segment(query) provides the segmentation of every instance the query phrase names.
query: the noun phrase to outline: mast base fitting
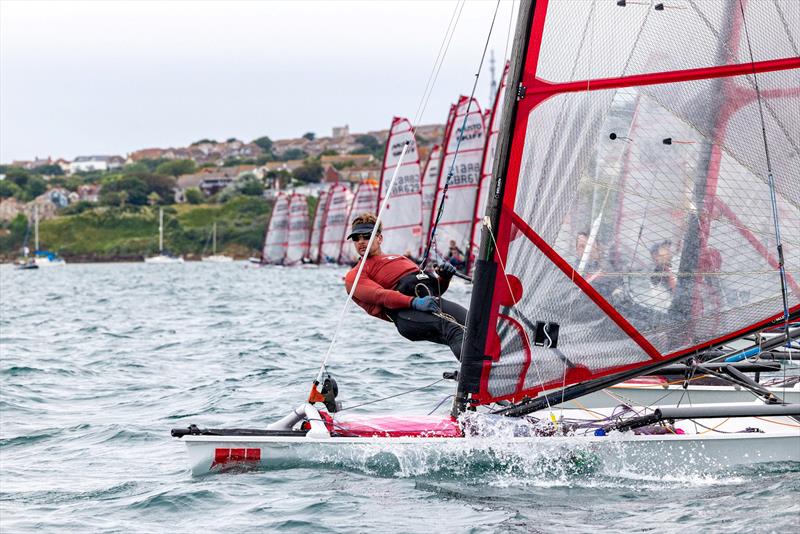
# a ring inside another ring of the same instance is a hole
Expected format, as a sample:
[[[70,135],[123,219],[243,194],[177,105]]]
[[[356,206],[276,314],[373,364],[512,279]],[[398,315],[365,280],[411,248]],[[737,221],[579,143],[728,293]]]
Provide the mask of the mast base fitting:
[[[453,371],[451,372],[443,372],[442,377],[443,379],[448,380],[456,380],[457,382],[459,374],[458,371]]]

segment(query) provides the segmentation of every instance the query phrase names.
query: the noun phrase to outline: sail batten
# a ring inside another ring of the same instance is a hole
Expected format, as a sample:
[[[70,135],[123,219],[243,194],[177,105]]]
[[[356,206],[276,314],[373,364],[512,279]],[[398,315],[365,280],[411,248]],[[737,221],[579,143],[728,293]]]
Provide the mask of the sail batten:
[[[775,158],[776,207],[783,230],[790,312],[800,310],[800,239],[800,184],[791,163],[800,144],[800,59],[793,47],[799,30],[777,19],[800,20],[800,4],[781,1],[744,3],[750,32],[757,31],[755,61],[751,62],[740,51],[742,16],[736,3],[700,4],[664,15],[607,4],[539,1],[522,5],[510,85],[518,88],[518,102],[507,103],[494,174],[489,202],[494,240],[482,239],[471,311],[478,316],[468,330],[457,404],[532,397],[544,390],[587,383],[656,366],[772,323],[783,311],[766,167],[757,105],[764,104],[767,138]],[[684,35],[699,35],[700,48],[676,42],[679,53],[664,53],[663,43]],[[754,92],[752,76],[758,76],[760,95]]]

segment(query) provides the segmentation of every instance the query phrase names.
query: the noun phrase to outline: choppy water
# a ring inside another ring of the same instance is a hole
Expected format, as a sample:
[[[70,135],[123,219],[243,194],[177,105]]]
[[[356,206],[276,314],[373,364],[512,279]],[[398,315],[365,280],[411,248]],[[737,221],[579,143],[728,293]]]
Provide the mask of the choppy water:
[[[194,423],[207,427],[262,426],[303,400],[326,349],[344,298],[341,269],[249,269],[240,264],[192,264],[165,266],[137,264],[70,265],[63,269],[20,271],[0,266],[0,528],[1,532],[280,532],[525,532],[544,531],[774,532],[800,530],[800,465],[764,465],[754,469],[694,474],[609,472],[604,466],[525,457],[431,456],[410,462],[389,452],[261,471],[191,478],[184,444],[169,437],[169,429]],[[346,404],[355,404],[429,383],[456,366],[449,351],[431,344],[405,342],[392,327],[353,309],[344,327],[331,365]],[[405,412],[428,413],[453,390],[450,382],[397,399]],[[389,408],[377,403],[363,409],[377,414]],[[466,288],[455,288],[456,300],[467,302]]]

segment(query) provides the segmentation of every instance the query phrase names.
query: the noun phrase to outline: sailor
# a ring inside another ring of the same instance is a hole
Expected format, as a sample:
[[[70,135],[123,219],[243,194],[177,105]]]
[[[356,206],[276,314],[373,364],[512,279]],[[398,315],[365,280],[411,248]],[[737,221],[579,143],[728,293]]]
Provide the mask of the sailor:
[[[460,305],[441,298],[456,271],[450,263],[443,263],[436,266],[433,272],[422,272],[414,262],[402,255],[384,254],[381,248],[383,237],[379,225],[352,299],[370,315],[393,322],[401,336],[413,341],[428,341],[449,346],[456,358],[460,359],[461,350],[467,311]],[[362,258],[366,252],[370,236],[375,227],[376,217],[370,213],[364,213],[354,218],[348,239],[352,240],[356,253]],[[357,265],[345,275],[345,286],[348,294],[352,287],[358,270]]]

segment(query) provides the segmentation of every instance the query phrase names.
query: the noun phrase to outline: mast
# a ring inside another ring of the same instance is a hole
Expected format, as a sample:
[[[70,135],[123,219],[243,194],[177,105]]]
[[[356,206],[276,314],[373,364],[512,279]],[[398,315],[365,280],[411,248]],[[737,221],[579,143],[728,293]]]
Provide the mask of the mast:
[[[212,251],[213,255],[216,255],[216,248],[217,228],[217,223],[215,222],[213,223],[212,238]]]
[[[38,209],[38,205],[34,205],[34,214],[35,236],[35,251],[38,252],[39,250],[39,222]]]
[[[163,255],[163,208],[159,208],[159,253]]]

